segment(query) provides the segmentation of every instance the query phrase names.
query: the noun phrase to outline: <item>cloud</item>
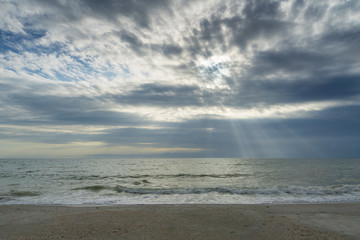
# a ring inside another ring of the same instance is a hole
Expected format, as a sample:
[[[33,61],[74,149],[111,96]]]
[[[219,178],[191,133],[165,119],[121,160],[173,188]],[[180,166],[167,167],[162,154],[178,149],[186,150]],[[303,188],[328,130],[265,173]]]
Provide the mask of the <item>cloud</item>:
[[[8,97],[11,102],[30,112],[32,116],[32,122],[47,124],[73,124],[106,125],[136,125],[143,121],[139,118],[131,114],[118,112],[109,110],[105,110],[102,106],[101,99],[86,97],[87,96],[71,97],[67,97],[28,95],[27,96],[15,94]]]
[[[322,156],[306,142],[310,142],[326,154],[326,144],[335,144],[341,153],[346,154],[340,144],[349,143],[349,156],[356,155],[354,140],[358,122],[348,120],[357,116],[360,96],[360,58],[359,1],[353,0],[315,1],[298,0],[196,1],[94,0],[56,1],[31,0],[22,2],[2,1],[0,28],[0,123],[2,138],[22,142],[47,142],[66,144],[73,142],[95,142],[114,147],[118,144],[134,151],[147,142],[159,149],[183,149],[170,154],[185,154],[186,149],[194,156],[257,156],[256,150],[260,156],[297,156],[306,150],[315,156]],[[84,126],[80,129],[67,132],[75,126]],[[40,131],[39,126],[47,126],[45,131]],[[297,152],[293,146],[301,146]],[[331,137],[323,143],[324,137]],[[338,121],[329,121],[335,117]]]
[[[91,12],[95,13],[95,14],[108,19],[112,21],[116,21],[118,16],[122,15],[130,18],[140,26],[146,28],[150,27],[151,24],[149,15],[155,10],[159,8],[167,10],[168,8],[168,1],[160,0],[150,1],[142,0],[138,1],[134,0],[126,0],[122,1],[108,0],[99,2],[95,0],[83,0],[82,3],[84,6],[89,8]]]
[[[136,105],[159,106],[183,106],[202,105],[200,97],[197,93],[200,89],[196,86],[179,85],[175,86],[171,85],[147,84],[138,86],[135,90],[123,95],[114,95],[112,96],[116,102],[124,104]]]
[[[332,101],[351,101],[357,106],[356,102],[359,95],[360,88],[358,76],[339,76],[328,78],[314,76],[314,78],[306,79],[296,79],[293,81],[288,81],[285,79],[267,80],[247,81],[242,83],[236,96],[227,99],[225,104],[229,106],[241,106],[245,107],[268,106],[279,104],[292,103],[302,103]]]
[[[120,39],[125,42],[128,43],[130,48],[134,51],[138,53],[140,53],[142,46],[143,48],[143,43],[140,41],[138,37],[137,37],[133,34],[125,30],[124,30],[118,35],[120,35]]]

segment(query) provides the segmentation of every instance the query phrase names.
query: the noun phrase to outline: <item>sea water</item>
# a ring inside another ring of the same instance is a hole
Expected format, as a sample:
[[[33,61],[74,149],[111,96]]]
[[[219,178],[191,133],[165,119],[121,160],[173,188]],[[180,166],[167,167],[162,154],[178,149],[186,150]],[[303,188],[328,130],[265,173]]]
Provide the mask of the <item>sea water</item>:
[[[0,159],[0,204],[62,204],[66,205],[87,204],[99,204],[103,205],[120,204],[247,204],[274,203],[313,203],[336,202],[360,202],[360,159],[230,159],[216,158],[210,159],[196,158],[177,159],[161,158],[125,159],[127,158],[109,159],[82,158],[80,159]]]

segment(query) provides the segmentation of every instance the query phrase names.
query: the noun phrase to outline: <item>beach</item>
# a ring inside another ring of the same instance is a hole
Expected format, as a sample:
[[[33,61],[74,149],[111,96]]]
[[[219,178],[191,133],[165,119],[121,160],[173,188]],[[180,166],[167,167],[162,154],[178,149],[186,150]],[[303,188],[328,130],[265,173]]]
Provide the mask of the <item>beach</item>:
[[[359,239],[360,207],[359,160],[355,159],[227,159],[223,158],[205,159],[89,159],[24,159],[0,160],[0,190],[0,239],[32,240],[45,239],[122,239],[128,240],[151,239],[226,239]]]
[[[359,239],[360,233],[360,203],[328,203],[326,204],[281,204],[277,205],[261,204],[254,205],[248,204],[231,205],[225,204],[215,204],[177,205],[173,204],[163,205],[144,205],[88,206],[24,205],[0,205],[0,239],[150,239]]]

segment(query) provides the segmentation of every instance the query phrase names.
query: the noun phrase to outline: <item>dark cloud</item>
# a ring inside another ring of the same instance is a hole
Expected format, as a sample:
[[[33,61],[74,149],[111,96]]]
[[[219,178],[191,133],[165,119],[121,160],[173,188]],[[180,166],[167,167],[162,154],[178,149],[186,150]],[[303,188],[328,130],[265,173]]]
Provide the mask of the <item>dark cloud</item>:
[[[212,18],[211,22],[207,19],[203,19],[200,23],[200,37],[202,40],[209,41],[213,39],[216,39],[219,43],[223,41],[224,40],[222,31],[221,26],[222,22],[221,19],[215,19],[217,18],[213,19]]]
[[[198,153],[192,153],[192,156],[213,157],[330,157],[353,157],[357,155],[359,144],[360,125],[358,119],[359,107],[341,107],[322,112],[314,112],[311,118],[261,120],[225,120],[203,119],[185,121],[180,123],[171,123],[163,124],[164,129],[137,129],[133,128],[121,129],[114,129],[107,131],[102,135],[94,137],[99,139],[104,140],[110,144],[124,144],[128,143],[136,145],[140,139],[145,142],[151,142],[153,147],[168,147],[199,148],[205,150]],[[344,119],[337,114],[347,114],[349,120],[339,122],[339,119]],[[182,156],[182,152],[172,156]],[[331,116],[337,116],[332,119]],[[331,147],[336,145],[335,149]]]
[[[31,115],[32,119],[26,120],[19,120],[16,122],[22,121],[23,124],[35,124],[33,123],[54,125],[58,124],[63,125],[71,124],[108,125],[137,125],[145,123],[142,119],[132,114],[118,112],[106,110],[101,106],[102,102],[106,102],[106,99],[85,97],[84,96],[76,97],[60,97],[52,96],[30,95],[24,95],[15,94],[7,96],[10,104],[14,104],[26,110]],[[3,124],[10,124],[17,119],[15,119],[10,122],[3,122]]]
[[[253,73],[262,74],[270,74],[279,71],[283,71],[292,73],[307,72],[314,72],[320,69],[320,68],[327,67],[332,64],[336,63],[334,59],[328,57],[327,53],[319,52],[311,52],[304,50],[292,49],[287,50],[279,51],[271,51],[262,52],[258,53],[256,57],[253,61]]]
[[[280,5],[280,1],[266,0],[247,0],[244,8],[243,9],[243,13],[247,19],[272,19],[279,16],[281,13],[279,9]]]
[[[195,86],[179,86],[167,85],[149,84],[145,84],[140,86],[136,89],[127,94],[117,95],[113,95],[111,96],[116,102],[134,105],[157,106],[194,106],[202,105],[201,100],[201,96],[200,89]]]
[[[55,9],[64,16],[67,20],[71,21],[78,20],[88,15],[91,15],[97,18],[103,18],[116,23],[118,22],[118,16],[124,16],[130,18],[141,27],[148,28],[151,26],[151,22],[150,15],[152,11],[160,8],[161,9],[169,10],[168,1],[160,0],[147,1],[145,0],[124,0],[120,1],[112,0],[104,0],[100,1],[94,0],[64,1],[57,0],[55,1],[51,1],[37,0],[38,3],[43,6],[47,6]]]
[[[153,53],[161,54],[167,57],[178,56],[179,54],[180,56],[183,51],[183,49],[179,46],[175,44],[145,44],[134,34],[126,30],[122,30],[120,33],[116,33],[120,38],[123,42],[127,43],[128,45],[136,54],[141,55],[145,55],[146,53],[151,51]]]
[[[323,35],[319,41],[319,44],[324,47],[331,48],[338,54],[334,58],[334,59],[343,61],[347,61],[347,63],[354,60],[360,57],[360,44],[359,46],[360,38],[360,27],[351,27],[353,28],[341,29],[327,32]],[[340,55],[339,53],[340,50]]]
[[[129,114],[111,111],[98,110],[90,111],[83,112],[73,111],[68,111],[56,113],[52,116],[52,121],[58,121],[58,123],[71,124],[82,124],[103,125],[137,125],[140,123],[145,123],[140,118],[133,114]]]
[[[242,11],[245,17],[236,16],[229,18],[224,18],[220,21],[231,30],[230,31],[232,38],[230,44],[237,46],[241,49],[244,49],[248,46],[249,42],[255,39],[268,39],[279,34],[285,34],[288,29],[291,25],[290,23],[280,20],[282,12],[279,10],[280,5],[280,1],[267,1],[265,0],[257,1],[250,0],[246,2],[245,6]]]
[[[120,39],[128,44],[131,49],[135,52],[139,54],[142,54],[143,43],[142,42],[137,36],[130,32],[125,30],[124,30],[119,33],[119,35]]]
[[[305,12],[305,17],[309,19],[310,20],[315,21],[319,21],[325,14],[328,8],[329,7],[325,4],[321,5],[313,6],[312,5],[307,8]]]
[[[342,29],[341,31],[335,31],[328,33],[327,33],[323,36],[322,41],[327,42],[333,43],[333,42],[337,43],[346,44],[346,45],[354,43],[358,43],[358,42],[360,39],[360,28],[351,28],[346,30]]]
[[[152,44],[151,47],[152,51],[156,52],[161,53],[166,56],[168,57],[182,55],[180,54],[184,51],[183,50],[180,46],[173,44],[166,44],[160,45],[156,44]]]
[[[284,34],[288,31],[291,26],[291,23],[281,21],[274,19],[265,20],[261,19],[242,19],[238,17],[234,17],[232,18],[228,18],[223,20],[225,25],[231,29],[231,33],[232,37],[231,45],[237,46],[241,49],[246,49],[249,44],[252,40],[259,39],[271,39],[272,37],[279,36],[279,34]]]
[[[305,4],[304,0],[295,0],[292,5],[291,7],[291,11],[294,16],[296,17],[303,8],[304,8]]]
[[[144,0],[124,0],[120,1],[112,0],[99,1],[95,0],[82,0],[84,7],[88,7],[93,13],[97,14],[102,17],[107,18],[113,21],[116,21],[118,16],[121,15],[128,17],[135,21],[139,26],[147,28],[151,26],[150,12],[153,10],[158,8],[169,9],[168,6],[169,2],[164,0],[154,0],[150,1]]]
[[[61,133],[55,132],[39,132],[28,130],[21,130],[20,134],[7,134],[5,128],[0,133],[0,139],[7,139],[48,143],[68,143],[76,141],[92,141],[96,142],[101,141],[106,143],[110,146],[117,146],[122,145],[139,147],[146,143],[151,143],[145,147],[178,148],[198,148],[204,150],[197,153],[178,153],[164,154],[163,156],[181,157],[185,156],[210,157],[331,157],[356,157],[358,152],[360,136],[359,107],[338,107],[322,111],[316,111],[306,118],[285,119],[235,120],[219,120],[206,118],[175,123],[158,123],[162,128],[158,129],[136,128],[114,128],[100,131],[96,134]]]
[[[236,96],[237,97],[228,98],[226,104],[230,105],[246,107],[267,106],[270,106],[274,104],[297,103],[301,103],[321,101],[332,100],[351,100],[352,98],[360,95],[360,85],[359,76],[336,76],[338,77],[328,78],[295,79],[291,81],[286,79],[274,80],[249,80],[242,83]]]
[[[244,17],[237,15],[230,17],[213,17],[209,19],[202,19],[199,25],[199,29],[194,29],[192,37],[185,37],[185,41],[189,44],[188,49],[194,56],[199,55],[208,57],[212,56],[212,49],[220,48],[222,51],[226,52],[229,48],[233,46],[237,47],[241,50],[245,50],[252,41],[262,39],[270,40],[271,38],[280,36],[278,34],[286,34],[294,24],[280,20],[276,18],[275,9],[270,10],[260,4],[253,6],[255,2],[251,2],[249,9],[245,10],[245,15],[251,15],[251,17]],[[278,4],[274,4],[274,8],[278,6]]]
[[[40,15],[42,14],[36,15],[35,14],[36,18],[35,22],[48,21],[54,21],[54,19],[60,20],[63,22],[76,22],[80,20],[84,17],[82,11],[83,10],[85,9],[79,6],[80,2],[76,1],[66,1],[56,0],[52,1],[42,0],[33,0],[29,2],[34,6],[40,7],[44,9],[53,11],[56,15],[52,15],[50,16],[46,14]]]

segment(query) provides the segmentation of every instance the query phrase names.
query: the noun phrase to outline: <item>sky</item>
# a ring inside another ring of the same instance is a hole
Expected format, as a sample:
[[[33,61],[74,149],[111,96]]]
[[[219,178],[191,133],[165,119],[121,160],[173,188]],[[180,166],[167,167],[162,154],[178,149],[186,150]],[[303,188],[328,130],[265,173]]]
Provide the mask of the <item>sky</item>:
[[[321,0],[317,1],[295,0],[243,0],[235,1],[213,0],[151,0],[101,0],[24,0],[14,1],[0,0],[0,158],[27,157],[227,157],[250,158],[360,158],[360,0]]]

